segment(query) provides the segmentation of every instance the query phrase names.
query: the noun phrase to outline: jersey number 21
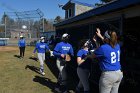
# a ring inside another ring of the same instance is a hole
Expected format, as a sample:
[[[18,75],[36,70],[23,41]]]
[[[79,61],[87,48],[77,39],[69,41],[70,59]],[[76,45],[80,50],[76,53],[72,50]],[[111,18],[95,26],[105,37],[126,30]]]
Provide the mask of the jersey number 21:
[[[111,63],[116,63],[116,61],[120,61],[120,51],[117,51],[117,55],[115,52],[111,52]],[[118,59],[115,57],[118,56]]]

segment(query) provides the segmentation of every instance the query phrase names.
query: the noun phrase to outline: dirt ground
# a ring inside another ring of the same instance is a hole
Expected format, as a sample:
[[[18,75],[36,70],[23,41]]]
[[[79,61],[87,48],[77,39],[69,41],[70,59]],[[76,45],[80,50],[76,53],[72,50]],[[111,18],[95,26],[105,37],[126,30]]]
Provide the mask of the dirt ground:
[[[18,47],[8,46],[0,46],[0,51],[13,51],[18,50]]]

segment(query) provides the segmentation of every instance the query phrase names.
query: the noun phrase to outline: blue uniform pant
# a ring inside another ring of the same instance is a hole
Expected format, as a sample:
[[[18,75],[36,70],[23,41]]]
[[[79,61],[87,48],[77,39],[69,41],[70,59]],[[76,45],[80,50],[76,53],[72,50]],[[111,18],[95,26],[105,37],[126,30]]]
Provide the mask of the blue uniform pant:
[[[25,47],[19,47],[20,51],[20,57],[24,57],[25,49]]]
[[[90,90],[88,78],[89,78],[90,73],[88,69],[84,69],[80,67],[77,68],[77,73],[80,81],[79,82],[77,87],[77,91],[78,91],[82,88],[84,88],[84,93],[89,93]]]

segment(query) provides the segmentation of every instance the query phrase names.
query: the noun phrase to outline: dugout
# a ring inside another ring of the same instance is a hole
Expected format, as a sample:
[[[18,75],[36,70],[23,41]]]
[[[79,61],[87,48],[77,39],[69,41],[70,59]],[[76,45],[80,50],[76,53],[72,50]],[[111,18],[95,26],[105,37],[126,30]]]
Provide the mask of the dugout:
[[[124,72],[127,76],[130,79],[135,83],[139,83],[140,85],[140,59],[139,55],[140,51],[140,16],[134,16],[136,17],[128,18],[124,19],[123,26],[123,44],[122,48],[123,52],[122,50],[123,54],[123,66]]]
[[[0,38],[0,46],[6,46],[8,43],[9,38]]]
[[[81,14],[71,18],[65,20],[59,23],[55,24],[56,29],[56,33],[57,35],[61,35],[66,32],[66,33],[70,34],[70,42],[73,46],[76,53],[78,45],[79,40],[86,38],[92,38],[92,37],[95,33],[97,27],[98,27],[103,31],[111,27],[112,28],[116,29],[120,39],[120,42],[122,46],[122,60],[121,62],[122,66],[125,76],[125,80],[131,79],[136,82],[140,82],[140,59],[139,55],[140,51],[140,42],[139,44],[140,36],[140,11],[139,13],[140,7],[140,0],[115,0],[112,2],[108,3],[104,5],[93,9]],[[91,71],[92,75],[90,80],[93,81],[91,82],[98,81],[100,73],[99,75],[98,71],[99,72],[98,66],[96,63],[93,65],[93,69]],[[98,84],[98,82],[94,82],[97,84]],[[96,78],[95,76],[96,74]]]

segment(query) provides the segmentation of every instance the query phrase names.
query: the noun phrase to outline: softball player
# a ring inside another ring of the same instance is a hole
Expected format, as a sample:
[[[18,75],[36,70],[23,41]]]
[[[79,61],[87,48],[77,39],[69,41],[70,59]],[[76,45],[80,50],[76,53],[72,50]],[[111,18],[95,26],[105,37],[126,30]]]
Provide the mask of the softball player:
[[[50,51],[48,45],[45,43],[44,42],[45,38],[43,37],[41,37],[40,40],[41,41],[37,43],[33,53],[35,53],[37,50],[38,54],[38,58],[40,62],[40,73],[43,75],[45,75],[44,70],[44,66],[43,66],[45,59],[45,53],[47,50]]]
[[[89,83],[88,80],[90,73],[90,69],[91,65],[90,67],[91,63],[90,65],[91,61],[89,60],[85,60],[89,52],[88,50],[88,46],[86,42],[88,41],[86,40],[81,40],[79,47],[80,45],[80,49],[77,54],[77,64],[78,62],[77,72],[79,79],[80,79],[78,84],[76,88],[76,93],[81,93],[80,89],[81,91],[81,88],[85,87],[84,88],[84,93],[90,93]]]
[[[21,34],[19,41],[18,40],[18,44],[20,51],[20,58],[23,58],[24,56],[26,44],[26,42],[22,35]]]
[[[118,89],[121,81],[123,77],[123,75],[120,69],[121,69],[120,60],[120,47],[118,43],[117,42],[117,35],[115,31],[106,31],[104,35],[104,37],[100,34],[100,30],[98,28],[97,31],[97,36],[99,36],[104,42],[104,44],[100,46],[96,51],[95,49],[94,55],[95,53],[94,57],[97,57],[99,59],[100,63],[99,63],[101,71],[102,71],[99,83],[99,87],[100,93],[118,93]]]
[[[56,63],[57,66],[59,70],[58,85],[59,90],[63,92],[63,93],[67,93],[67,79],[66,64],[65,60],[66,54],[68,54],[74,56],[73,49],[71,45],[71,44],[68,43],[69,37],[70,36],[66,33],[62,35],[62,42],[58,43],[55,47],[53,53],[56,58],[57,58]]]

